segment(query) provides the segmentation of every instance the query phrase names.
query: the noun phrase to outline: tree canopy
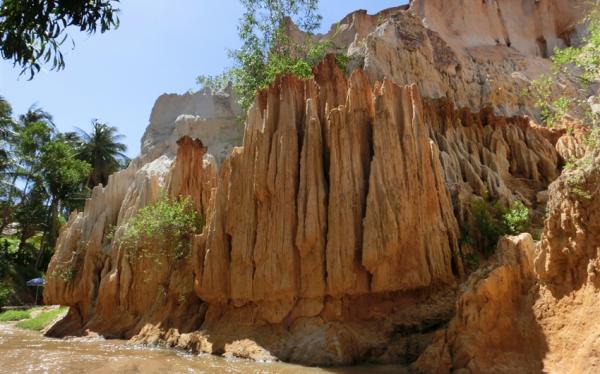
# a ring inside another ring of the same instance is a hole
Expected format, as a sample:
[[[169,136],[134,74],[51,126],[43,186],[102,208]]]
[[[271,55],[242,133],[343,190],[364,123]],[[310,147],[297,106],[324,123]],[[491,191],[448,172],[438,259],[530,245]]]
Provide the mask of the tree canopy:
[[[79,142],[78,153],[79,158],[89,163],[92,167],[88,182],[88,187],[92,188],[96,185],[101,184],[106,185],[109,175],[110,175],[128,163],[129,159],[124,153],[127,149],[126,145],[119,141],[124,137],[118,134],[118,129],[113,126],[94,120],[92,122],[92,130],[88,133],[78,128],[78,134],[67,133],[65,139],[71,138],[70,141],[75,143]],[[76,139],[77,134],[80,139]]]
[[[203,87],[209,87],[214,90],[222,89],[231,82],[244,111],[248,109],[252,103],[257,90],[263,88],[272,82],[278,74],[294,74],[304,78],[312,76],[312,66],[324,57],[328,41],[322,42],[314,42],[310,37],[300,41],[291,39],[286,31],[292,22],[303,32],[309,35],[314,34],[320,26],[322,17],[317,13],[319,0],[240,0],[245,11],[239,21],[238,33],[243,45],[238,49],[230,52],[230,56],[234,61],[233,67],[217,77],[199,76],[196,81]]]
[[[2,133],[0,153],[0,225],[0,262],[15,263],[33,269],[43,269],[51,254],[61,225],[72,211],[82,208],[93,187],[99,183],[106,183],[109,174],[118,170],[125,165],[126,157],[123,153],[127,147],[118,141],[123,138],[115,127],[93,120],[90,133],[80,129],[76,132],[59,132],[52,121],[52,116],[41,108],[33,106],[24,114],[15,116],[9,103],[0,97],[0,129]],[[0,270],[0,283],[3,278]]]
[[[119,26],[116,4],[121,0],[0,0],[0,53],[3,58],[11,61],[22,69],[22,73],[28,72],[31,79],[41,69],[42,65],[46,65],[55,70],[63,69],[65,65],[61,47],[69,37],[67,31],[71,26],[89,34],[99,32],[103,33]]]

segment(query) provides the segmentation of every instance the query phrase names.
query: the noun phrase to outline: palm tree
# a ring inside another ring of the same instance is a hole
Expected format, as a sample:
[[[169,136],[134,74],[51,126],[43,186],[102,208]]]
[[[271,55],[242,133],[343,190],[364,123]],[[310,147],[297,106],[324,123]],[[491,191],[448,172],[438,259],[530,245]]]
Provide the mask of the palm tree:
[[[0,225],[0,233],[9,224],[13,217],[14,199],[25,194],[33,178],[33,168],[41,147],[44,143],[48,141],[55,130],[52,115],[33,103],[26,113],[19,116],[17,122],[11,119],[12,110],[6,100],[0,97],[0,116],[9,117],[2,120],[3,134],[6,138],[7,145],[4,153],[9,156],[3,172],[3,186],[7,186],[8,191]],[[18,178],[25,178],[24,186],[17,187]]]
[[[92,170],[88,179],[87,185],[91,188],[101,183],[106,186],[109,175],[121,169],[122,165],[127,162],[128,158],[124,153],[127,149],[126,145],[119,141],[125,137],[117,133],[119,129],[94,119],[92,122],[92,131],[88,133],[81,129],[77,129],[81,140],[78,154],[80,159],[86,161],[92,166]]]
[[[19,122],[24,126],[31,123],[36,122],[43,122],[47,124],[54,129],[55,126],[52,115],[41,108],[36,104],[31,105],[26,113],[19,116]]]
[[[0,172],[4,173],[7,168],[10,161],[10,151],[9,147],[14,123],[12,119],[12,107],[4,97],[0,96],[0,166]]]

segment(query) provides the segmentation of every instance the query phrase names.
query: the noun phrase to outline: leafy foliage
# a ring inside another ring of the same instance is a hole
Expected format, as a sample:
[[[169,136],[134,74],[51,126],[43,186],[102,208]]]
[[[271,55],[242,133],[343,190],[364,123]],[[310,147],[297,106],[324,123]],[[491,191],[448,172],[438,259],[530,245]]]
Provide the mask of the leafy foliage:
[[[2,306],[7,305],[12,296],[13,292],[13,289],[2,281],[0,281],[0,306]]]
[[[71,132],[61,133],[57,131],[51,115],[39,107],[33,106],[25,113],[15,118],[9,103],[0,98],[0,209],[0,266],[0,281],[8,292],[11,303],[28,299],[23,277],[41,276],[39,270],[45,269],[52,253],[60,227],[72,211],[81,207],[90,194],[88,185],[92,186],[98,181],[105,183],[109,174],[121,168],[126,162],[124,155],[125,146],[119,142],[121,137],[115,128],[94,120],[91,134]],[[74,269],[60,269],[60,276],[67,282],[75,277]]]
[[[118,134],[118,129],[113,126],[94,120],[92,122],[92,129],[89,134],[83,130],[79,129],[79,140],[76,134],[66,134],[67,142],[78,145],[77,153],[79,158],[89,163],[92,168],[88,180],[87,185],[90,189],[101,183],[105,186],[107,184],[109,176],[121,168],[123,164],[127,163],[129,159],[124,153],[127,149],[126,145],[120,142],[124,136]]]
[[[593,155],[590,154],[565,166],[566,172],[566,182],[571,192],[580,199],[585,200],[591,200],[593,197],[592,193],[585,187],[586,173],[586,169],[593,165]]]
[[[63,199],[80,190],[82,182],[86,180],[91,171],[91,167],[87,162],[77,159],[76,154],[76,150],[70,145],[60,140],[53,140],[46,144],[42,149],[43,153],[41,157],[42,167],[42,174],[45,178],[50,193],[58,199]]]
[[[234,66],[220,75],[212,77],[208,76],[197,77],[197,83],[214,91],[219,91],[232,84],[242,108],[246,111],[253,103],[256,92],[272,83],[278,75],[292,74],[302,78],[310,78],[312,74],[312,67],[322,60],[326,53],[331,47],[331,40],[315,41],[311,36],[319,28],[322,17],[317,14],[319,0],[241,0],[244,11],[238,27],[239,36],[242,41],[242,47],[229,53],[234,61]],[[289,38],[287,32],[292,22],[301,30],[309,35],[301,41],[295,41]],[[348,64],[344,56],[340,56],[338,62],[342,65]]]
[[[61,267],[57,267],[52,275],[56,277],[59,277],[63,282],[68,283],[72,281],[75,277],[77,273],[77,268],[72,265],[68,265],[70,266]]]
[[[475,247],[487,256],[491,255],[495,250],[498,240],[505,235],[516,235],[529,230],[529,210],[523,203],[517,200],[508,209],[503,207],[499,202],[491,202],[484,199],[479,199],[473,202],[472,207],[473,221],[465,227],[461,228],[461,234],[462,242]]]
[[[559,124],[561,120],[569,114],[570,109],[575,102],[575,98],[570,98],[563,96],[557,98],[553,98],[552,88],[555,82],[555,79],[549,76],[544,75],[532,82],[531,90],[535,93],[536,100],[534,104],[540,111],[541,120],[548,126],[552,128]]]
[[[126,250],[130,259],[134,260],[142,256],[146,258],[155,258],[159,254],[165,254],[176,260],[181,260],[189,254],[191,243],[191,236],[200,231],[204,223],[202,218],[196,211],[190,198],[175,199],[164,196],[155,202],[141,209],[128,222],[124,233],[117,243]]]
[[[503,214],[503,222],[506,228],[507,233],[513,235],[519,234],[528,230],[529,216],[529,211],[527,207],[520,201],[516,200],[511,206],[507,212]]]
[[[4,174],[9,166],[11,161],[11,157],[9,148],[9,144],[12,137],[12,129],[14,125],[12,117],[12,108],[8,101],[1,96],[0,97],[0,173]],[[7,186],[0,186],[1,190]]]
[[[590,14],[583,20],[588,26],[588,33],[583,39],[580,47],[572,46],[562,49],[555,49],[552,58],[554,69],[552,75],[544,75],[533,81],[527,93],[535,98],[535,105],[539,109],[542,121],[551,127],[556,125],[564,118],[568,116],[580,119],[591,128],[599,127],[600,121],[599,115],[594,113],[591,108],[593,102],[589,102],[585,99],[589,94],[590,85],[600,79],[600,2],[596,0],[589,2]],[[562,94],[556,95],[552,88],[558,84],[562,84],[562,79],[577,83],[577,92],[576,97],[568,97]]]
[[[31,78],[41,70],[42,64],[48,64],[53,69],[59,70],[65,67],[63,55],[60,48],[68,38],[67,29],[71,26],[89,34],[99,31],[103,33],[118,26],[117,10],[114,5],[120,0],[2,0],[0,4],[0,53],[4,59],[12,60],[14,64],[22,67],[22,73],[28,71]]]

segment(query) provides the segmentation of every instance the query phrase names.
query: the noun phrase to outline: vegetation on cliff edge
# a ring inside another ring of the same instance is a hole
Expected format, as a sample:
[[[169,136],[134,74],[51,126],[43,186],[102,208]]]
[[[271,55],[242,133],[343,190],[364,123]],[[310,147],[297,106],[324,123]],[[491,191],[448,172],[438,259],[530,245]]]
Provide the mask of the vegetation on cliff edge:
[[[480,253],[485,256],[489,256],[493,254],[501,237],[505,235],[516,235],[530,230],[530,217],[529,210],[521,201],[515,200],[507,209],[497,201],[492,201],[482,198],[478,198],[471,204],[471,215],[461,227],[461,246],[467,246],[471,249],[466,252],[471,252],[470,257],[466,259],[470,268],[477,268],[477,254]]]
[[[551,75],[544,75],[533,81],[528,93],[534,97],[542,120],[547,126],[553,127],[559,124],[566,118],[572,118],[588,127],[592,144],[597,147],[598,129],[600,122],[600,99],[597,94],[597,89],[600,82],[600,4],[599,0],[589,1],[590,12],[582,21],[587,25],[588,31],[578,46],[571,46],[555,49],[552,57],[553,69]],[[568,96],[563,89],[558,95],[552,88],[557,87],[565,87],[567,82],[574,85],[576,91]]]
[[[163,254],[177,261],[183,259],[190,253],[192,236],[200,232],[204,224],[203,218],[195,209],[190,197],[177,199],[166,196],[162,196],[159,200],[140,209],[127,223],[124,233],[118,240],[118,245],[125,249],[127,254],[132,262],[142,257],[159,261]]]
[[[336,34],[326,40],[318,40],[314,35],[321,22],[321,16],[317,13],[319,0],[240,0],[244,9],[244,13],[239,22],[238,31],[242,45],[239,49],[228,52],[234,63],[233,67],[216,76],[198,76],[197,84],[215,91],[221,91],[231,83],[244,112],[252,105],[257,91],[271,84],[278,75],[290,74],[303,78],[310,78],[313,74],[312,68],[323,59],[328,51],[333,49],[332,39]],[[349,59],[344,55],[337,55],[336,59],[340,67],[345,70]],[[293,27],[305,34],[293,33]],[[292,33],[298,36],[295,38],[291,37]]]

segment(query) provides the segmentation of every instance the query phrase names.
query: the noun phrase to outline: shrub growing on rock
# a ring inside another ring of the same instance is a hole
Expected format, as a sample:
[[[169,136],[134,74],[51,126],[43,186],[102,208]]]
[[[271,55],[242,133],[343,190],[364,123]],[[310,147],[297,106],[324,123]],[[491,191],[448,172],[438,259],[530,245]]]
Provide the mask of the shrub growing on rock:
[[[600,103],[594,87],[600,78],[600,2],[596,0],[590,0],[588,5],[590,10],[588,14],[582,21],[587,25],[588,31],[581,41],[578,46],[571,46],[562,49],[558,48],[553,51],[552,59],[554,69],[550,75],[543,75],[534,80],[526,94],[531,96],[536,100],[535,104],[540,112],[540,119],[550,127],[557,125],[566,117],[573,117],[590,129],[591,145],[597,147],[597,130],[600,125],[600,113],[597,108]],[[566,81],[571,82],[576,90],[573,97],[564,95],[564,90],[556,88],[564,86]]]
[[[472,221],[461,229],[462,241],[476,248],[485,255],[488,256],[493,253],[500,238],[505,235],[516,235],[525,232],[529,229],[529,210],[521,201],[515,200],[509,208],[503,207],[498,201],[489,201],[485,199],[476,199],[472,205]]]
[[[164,254],[178,261],[184,258],[190,253],[191,237],[202,229],[203,221],[201,215],[197,213],[192,202],[189,197],[177,199],[164,196],[157,201],[141,209],[128,222],[125,231],[117,244],[126,249],[128,257],[134,260],[140,256],[157,259]]]

